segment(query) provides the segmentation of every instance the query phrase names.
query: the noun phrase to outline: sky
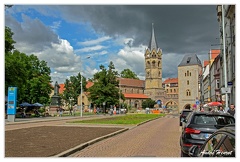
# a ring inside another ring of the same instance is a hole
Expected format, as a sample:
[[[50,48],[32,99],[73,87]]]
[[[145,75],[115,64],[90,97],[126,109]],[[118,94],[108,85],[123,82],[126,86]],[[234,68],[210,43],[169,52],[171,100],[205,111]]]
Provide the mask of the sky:
[[[116,69],[119,73],[124,69],[128,68],[137,74],[140,79],[145,79],[144,60],[144,54],[150,40],[152,27],[152,22],[154,25],[155,35],[158,45],[162,50],[163,54],[162,59],[163,81],[167,78],[177,78],[177,67],[181,61],[185,54],[197,54],[201,61],[208,59],[209,50],[219,48],[219,46],[212,46],[219,43],[219,27],[217,19],[216,4],[198,4],[188,5],[179,4],[175,5],[159,4],[122,4],[94,4],[90,5],[84,4],[34,4],[30,5],[24,4],[16,4],[11,8],[4,10],[5,25],[11,28],[14,33],[13,38],[16,41],[15,48],[28,55],[33,54],[37,56],[41,60],[45,60],[51,69],[51,77],[53,82],[64,83],[66,79],[72,76],[76,76],[80,71],[87,78],[92,78],[94,73],[98,71],[101,64],[107,68],[110,61],[113,61]]]

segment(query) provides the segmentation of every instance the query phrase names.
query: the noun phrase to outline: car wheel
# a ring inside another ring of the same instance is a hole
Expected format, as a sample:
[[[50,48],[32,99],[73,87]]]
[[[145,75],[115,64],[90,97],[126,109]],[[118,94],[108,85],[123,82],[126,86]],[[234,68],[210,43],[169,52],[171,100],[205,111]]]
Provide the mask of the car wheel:
[[[181,152],[181,157],[188,157],[190,156],[182,151]]]

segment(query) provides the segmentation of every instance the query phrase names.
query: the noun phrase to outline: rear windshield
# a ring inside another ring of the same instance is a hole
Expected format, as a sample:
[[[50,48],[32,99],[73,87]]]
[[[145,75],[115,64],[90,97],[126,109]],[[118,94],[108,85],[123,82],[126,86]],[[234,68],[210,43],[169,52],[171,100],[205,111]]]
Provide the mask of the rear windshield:
[[[186,116],[191,112],[189,111],[183,111],[182,114],[182,116]]]
[[[224,125],[233,124],[235,123],[235,119],[233,117],[213,115],[208,115],[202,114],[200,115],[195,115],[193,120],[193,124],[204,124],[219,125]]]

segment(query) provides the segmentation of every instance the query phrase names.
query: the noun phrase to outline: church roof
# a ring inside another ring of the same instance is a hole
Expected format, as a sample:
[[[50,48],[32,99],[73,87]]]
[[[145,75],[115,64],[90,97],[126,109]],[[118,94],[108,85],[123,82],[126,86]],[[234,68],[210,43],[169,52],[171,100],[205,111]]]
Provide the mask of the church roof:
[[[144,83],[146,81],[142,80],[128,78],[118,78],[116,79],[120,81],[119,82],[120,86],[135,87],[145,88],[143,87],[145,86]]]
[[[123,93],[125,98],[129,98],[140,99],[145,99],[149,98],[149,97],[143,94],[134,94],[130,93],[132,94],[128,93]]]
[[[178,83],[178,78],[169,78],[165,80],[162,84],[174,83]]]
[[[152,22],[152,31],[150,40],[148,48],[152,51],[153,49],[157,50],[158,48],[157,42],[155,36],[153,24],[154,25]]]
[[[198,65],[202,66],[202,64],[200,60],[197,56],[196,54],[188,54],[186,55],[185,55],[181,62],[178,66],[178,67],[181,66]]]

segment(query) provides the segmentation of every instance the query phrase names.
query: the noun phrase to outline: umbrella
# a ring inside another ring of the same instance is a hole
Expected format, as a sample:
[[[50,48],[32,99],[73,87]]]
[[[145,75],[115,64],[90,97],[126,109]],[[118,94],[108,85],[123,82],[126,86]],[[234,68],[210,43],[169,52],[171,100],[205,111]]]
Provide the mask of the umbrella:
[[[40,107],[44,106],[43,105],[39,103],[34,103],[33,106]]]
[[[221,106],[223,104],[219,102],[211,102],[207,104],[209,105],[207,106]]]
[[[28,107],[33,105],[26,102],[22,102],[24,103],[18,105],[21,107]]]

